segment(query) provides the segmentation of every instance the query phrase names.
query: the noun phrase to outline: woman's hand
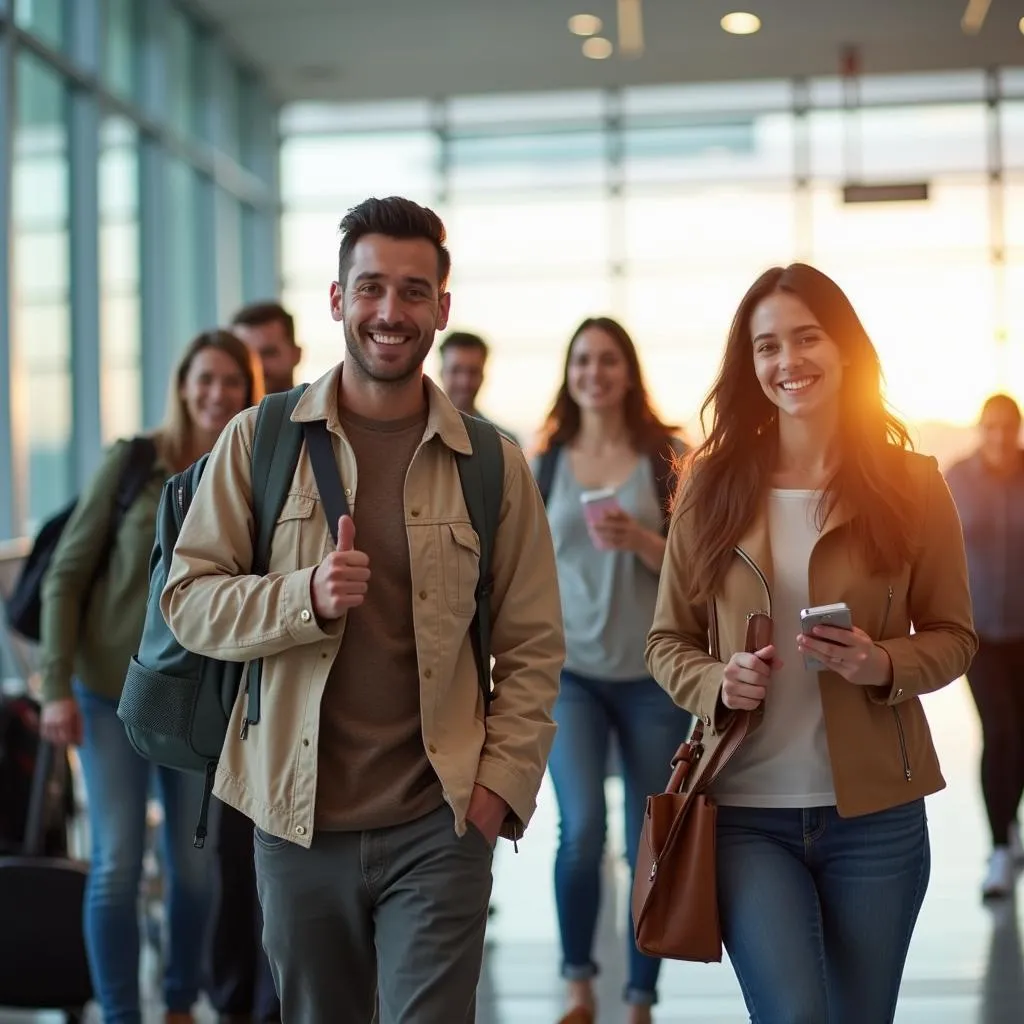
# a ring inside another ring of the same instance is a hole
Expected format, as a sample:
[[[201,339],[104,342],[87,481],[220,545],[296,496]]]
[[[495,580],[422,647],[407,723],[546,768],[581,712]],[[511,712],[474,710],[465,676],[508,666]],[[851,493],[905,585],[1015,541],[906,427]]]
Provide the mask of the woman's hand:
[[[777,659],[775,645],[770,645],[754,653],[739,652],[732,655],[724,670],[721,697],[722,702],[726,708],[733,710],[755,710],[765,700],[771,672],[783,664]]]
[[[886,686],[892,683],[892,664],[887,652],[879,646],[862,630],[856,627],[850,630],[822,625],[813,628],[813,637],[798,633],[797,646],[801,654],[815,656],[829,669],[853,684],[863,686]]]
[[[645,535],[649,532],[636,520],[623,510],[609,510],[589,528],[596,545],[605,549],[637,552],[641,546]]]
[[[40,733],[45,740],[56,745],[81,745],[83,730],[82,714],[76,700],[72,697],[47,702],[43,707],[40,724]]]

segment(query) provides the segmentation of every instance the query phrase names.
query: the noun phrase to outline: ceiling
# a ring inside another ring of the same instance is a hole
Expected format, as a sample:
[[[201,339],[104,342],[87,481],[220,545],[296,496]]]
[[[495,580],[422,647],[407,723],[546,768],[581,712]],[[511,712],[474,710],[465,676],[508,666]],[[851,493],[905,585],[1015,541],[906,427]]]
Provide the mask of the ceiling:
[[[616,41],[616,0],[223,0],[192,0],[193,5],[220,26],[239,52],[265,72],[277,99],[367,100],[546,89],[571,89],[671,82],[836,74],[843,46],[858,46],[865,73],[979,67],[997,64],[1024,65],[1024,37],[1016,25],[1024,14],[1024,0],[993,0],[981,32],[971,38],[959,26],[968,0],[642,0],[646,48],[639,58],[586,59],[566,24],[571,15],[586,12],[602,18],[611,41]],[[751,11],[762,19],[762,30],[754,36],[729,36],[719,26],[721,16],[736,9]]]

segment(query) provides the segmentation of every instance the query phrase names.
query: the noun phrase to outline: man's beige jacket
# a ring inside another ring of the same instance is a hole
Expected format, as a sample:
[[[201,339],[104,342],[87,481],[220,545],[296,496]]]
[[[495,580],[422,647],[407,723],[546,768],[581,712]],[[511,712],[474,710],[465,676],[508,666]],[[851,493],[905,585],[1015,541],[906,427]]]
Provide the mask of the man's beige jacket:
[[[565,651],[553,548],[543,503],[520,448],[504,440],[504,493],[493,556],[492,641],[494,696],[486,715],[469,634],[474,613],[480,546],[468,515],[453,452],[470,452],[470,440],[460,415],[435,385],[426,381],[429,410],[426,430],[407,473],[403,513],[408,533],[424,747],[461,833],[475,782],[501,796],[512,809],[502,834],[518,839],[532,815],[555,731],[552,714]],[[187,650],[226,661],[264,660],[260,722],[240,738],[246,700],[240,693],[217,771],[214,793],[269,833],[308,847],[314,831],[321,698],[345,631],[345,618],[320,626],[312,608],[312,573],[333,546],[309,460],[304,448],[273,537],[269,575],[250,576],[254,522],[251,504],[251,455],[256,409],[236,416],[217,441],[180,533],[160,605],[172,632]],[[358,524],[358,468],[338,416],[341,364],[306,390],[292,416],[293,421],[325,420],[332,437],[346,494]],[[375,685],[375,680],[352,680],[352,685]]]

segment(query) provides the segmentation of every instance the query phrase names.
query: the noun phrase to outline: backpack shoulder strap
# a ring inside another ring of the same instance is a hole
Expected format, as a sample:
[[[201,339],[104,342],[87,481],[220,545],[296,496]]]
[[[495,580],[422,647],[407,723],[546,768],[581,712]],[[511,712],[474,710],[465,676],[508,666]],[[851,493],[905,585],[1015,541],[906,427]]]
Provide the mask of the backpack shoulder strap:
[[[537,470],[537,485],[544,504],[547,505],[553,483],[556,468],[561,451],[561,445],[552,443],[539,455]]]
[[[340,518],[350,512],[335,454],[331,435],[323,419],[302,423],[306,444],[323,509],[332,539],[337,546],[338,540],[337,528]]]
[[[157,457],[156,445],[152,438],[147,436],[136,436],[129,441],[127,456],[120,475],[116,496],[116,515],[121,519],[140,494],[152,475]]]
[[[302,384],[288,391],[268,395],[261,401],[257,414],[252,451],[252,489],[255,526],[252,573],[262,575],[267,572],[271,544],[276,523],[293,478],[303,440],[302,425],[292,422],[291,415],[307,386]]]
[[[470,455],[455,455],[464,497],[473,527],[480,540],[479,578],[476,595],[476,611],[471,631],[480,687],[487,706],[491,697],[490,667],[491,651],[491,616],[490,599],[493,586],[492,558],[504,489],[504,456],[500,434],[494,426],[466,414],[462,414],[472,447]]]
[[[302,384],[288,391],[267,395],[261,402],[257,413],[252,450],[251,467],[254,526],[254,542],[251,574],[264,576],[268,571],[270,550],[278,516],[282,508],[294,475],[303,441],[302,425],[291,421],[291,415],[307,386]],[[248,663],[248,703],[244,728],[260,721],[260,687],[263,661],[255,660]]]

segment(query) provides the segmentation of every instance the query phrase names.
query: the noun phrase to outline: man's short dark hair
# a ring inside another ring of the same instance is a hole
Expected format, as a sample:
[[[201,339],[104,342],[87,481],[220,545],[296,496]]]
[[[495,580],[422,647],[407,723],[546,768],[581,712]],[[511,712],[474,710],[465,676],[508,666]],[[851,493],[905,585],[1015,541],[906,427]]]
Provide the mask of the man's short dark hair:
[[[236,313],[231,321],[232,325],[259,327],[278,322],[282,324],[286,336],[292,345],[296,345],[294,318],[282,305],[274,301],[265,301],[248,304]]]
[[[365,235],[380,234],[393,239],[423,239],[433,244],[438,256],[438,284],[441,291],[445,290],[451,267],[450,255],[446,245],[446,230],[442,221],[433,211],[401,196],[382,199],[370,198],[350,209],[340,223],[341,240],[339,252],[339,283],[344,287],[352,261],[352,253],[358,241]]]
[[[476,350],[481,352],[485,360],[489,353],[489,347],[482,337],[471,332],[453,331],[445,338],[438,348],[442,358],[447,351],[453,349]]]

